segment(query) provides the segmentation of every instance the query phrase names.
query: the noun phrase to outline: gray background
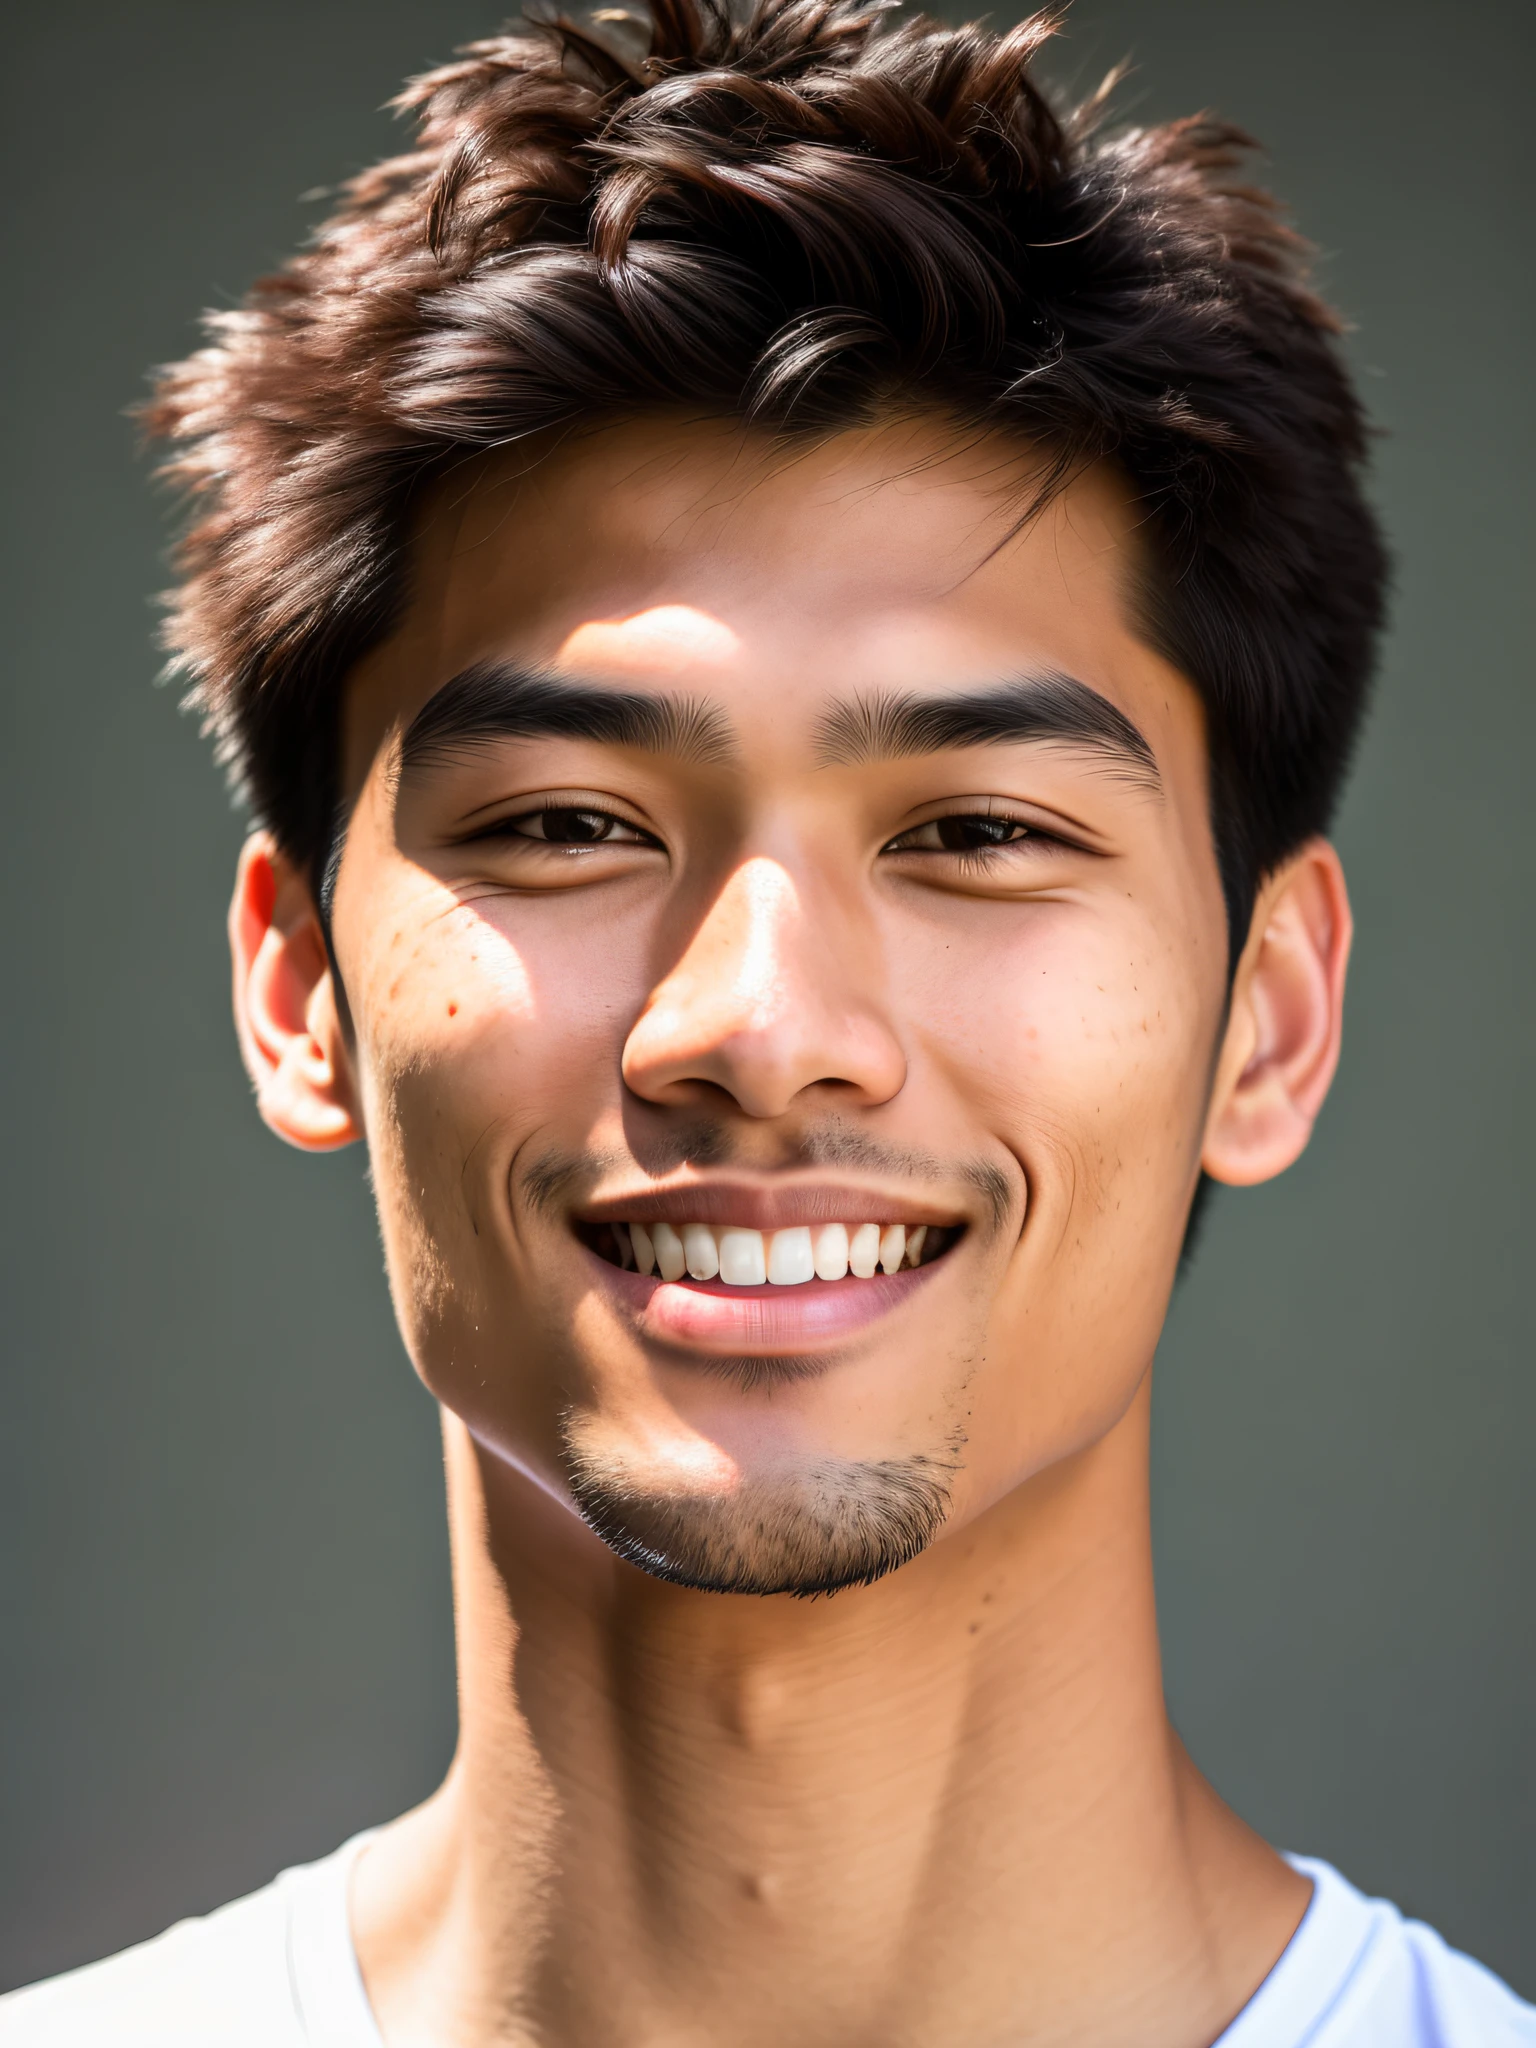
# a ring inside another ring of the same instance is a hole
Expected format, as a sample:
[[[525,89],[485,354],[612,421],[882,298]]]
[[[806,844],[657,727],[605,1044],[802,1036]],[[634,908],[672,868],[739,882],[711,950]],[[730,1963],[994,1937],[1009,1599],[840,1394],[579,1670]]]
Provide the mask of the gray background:
[[[17,12],[7,27],[5,489],[4,889],[6,1374],[0,1452],[0,1984],[68,1966],[215,1903],[426,1793],[452,1745],[451,1650],[435,1424],[394,1337],[360,1159],[302,1160],[265,1137],[248,1105],[227,1017],[221,912],[239,831],[194,730],[153,687],[150,594],[163,579],[163,528],[124,416],[147,365],[187,349],[197,308],[229,302],[313,217],[297,198],[389,146],[381,104],[402,78],[497,19],[475,0],[83,0]],[[1532,837],[1530,149],[1516,150],[1536,36],[1524,1],[1080,0],[1063,61],[1084,82],[1129,49],[1138,119],[1214,105],[1265,138],[1275,180],[1321,247],[1383,439],[1377,488],[1400,555],[1398,611],[1377,710],[1340,829],[1361,924],[1344,1069],[1308,1159],[1273,1189],[1220,1198],[1163,1348],[1157,1443],[1157,1511],[1170,1687],[1179,1726],[1219,1787],[1273,1839],[1333,1857],[1361,1884],[1390,1892],[1536,1995],[1532,1576],[1535,1305],[1529,1295]]]

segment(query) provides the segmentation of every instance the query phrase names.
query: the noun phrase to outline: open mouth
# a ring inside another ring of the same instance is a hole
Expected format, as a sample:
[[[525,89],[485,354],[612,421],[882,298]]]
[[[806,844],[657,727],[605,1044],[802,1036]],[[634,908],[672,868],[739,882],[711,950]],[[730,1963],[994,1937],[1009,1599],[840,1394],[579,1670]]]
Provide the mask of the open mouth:
[[[597,1256],[622,1269],[672,1282],[687,1280],[727,1287],[797,1286],[812,1282],[861,1281],[929,1265],[946,1253],[962,1233],[961,1228],[869,1222],[828,1222],[768,1230],[726,1224],[654,1221],[577,1224],[577,1235]]]

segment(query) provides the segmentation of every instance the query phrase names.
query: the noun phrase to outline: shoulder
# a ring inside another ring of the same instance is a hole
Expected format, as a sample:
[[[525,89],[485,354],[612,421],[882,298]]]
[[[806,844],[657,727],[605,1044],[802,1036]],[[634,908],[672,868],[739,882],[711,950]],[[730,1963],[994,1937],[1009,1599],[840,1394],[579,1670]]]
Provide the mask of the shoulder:
[[[1536,2011],[1479,1962],[1449,1946],[1430,1926],[1403,1916],[1389,1901],[1365,1897],[1327,1863],[1295,1856],[1289,1860],[1314,1882],[1314,1896],[1292,1941],[1253,2000],[1222,2037],[1217,2048],[1536,2048]]]
[[[183,1921],[154,1939],[100,1962],[0,1998],[0,2048],[308,2048],[314,2040],[308,1983],[325,2003],[339,1975],[344,1996],[355,1989],[345,1978],[357,1976],[345,1927],[345,1881],[358,1844],[350,1843],[324,1862],[286,1872],[276,1882],[203,1918]]]
[[[113,1957],[0,1999],[0,2048],[152,2048],[246,2048],[246,2044],[286,2048],[300,2040],[288,1978],[285,1901],[278,1883],[201,1919],[184,1921],[156,1938]]]

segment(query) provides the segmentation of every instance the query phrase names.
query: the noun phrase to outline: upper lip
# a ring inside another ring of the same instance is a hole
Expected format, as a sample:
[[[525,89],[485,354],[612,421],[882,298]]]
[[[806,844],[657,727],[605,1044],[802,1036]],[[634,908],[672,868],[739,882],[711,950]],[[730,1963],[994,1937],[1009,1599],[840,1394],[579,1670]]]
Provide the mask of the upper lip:
[[[909,1190],[884,1191],[844,1184],[784,1181],[768,1184],[710,1179],[663,1187],[653,1185],[604,1195],[580,1205],[574,1220],[588,1224],[625,1222],[712,1223],[767,1231],[826,1222],[927,1224],[932,1227],[956,1227],[968,1219],[952,1206],[940,1205]]]

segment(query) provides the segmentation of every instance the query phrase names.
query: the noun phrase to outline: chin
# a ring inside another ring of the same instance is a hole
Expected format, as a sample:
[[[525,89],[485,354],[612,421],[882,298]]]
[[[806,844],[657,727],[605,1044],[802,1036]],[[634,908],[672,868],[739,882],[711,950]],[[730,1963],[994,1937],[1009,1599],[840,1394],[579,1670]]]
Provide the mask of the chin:
[[[963,1440],[957,1436],[928,1450],[883,1459],[816,1456],[745,1470],[712,1444],[697,1440],[684,1454],[666,1460],[611,1441],[587,1419],[570,1412],[561,1423],[561,1465],[570,1498],[585,1524],[620,1558],[653,1578],[696,1590],[723,1594],[815,1596],[877,1581],[927,1550],[948,1521],[952,1483],[962,1464]]]

